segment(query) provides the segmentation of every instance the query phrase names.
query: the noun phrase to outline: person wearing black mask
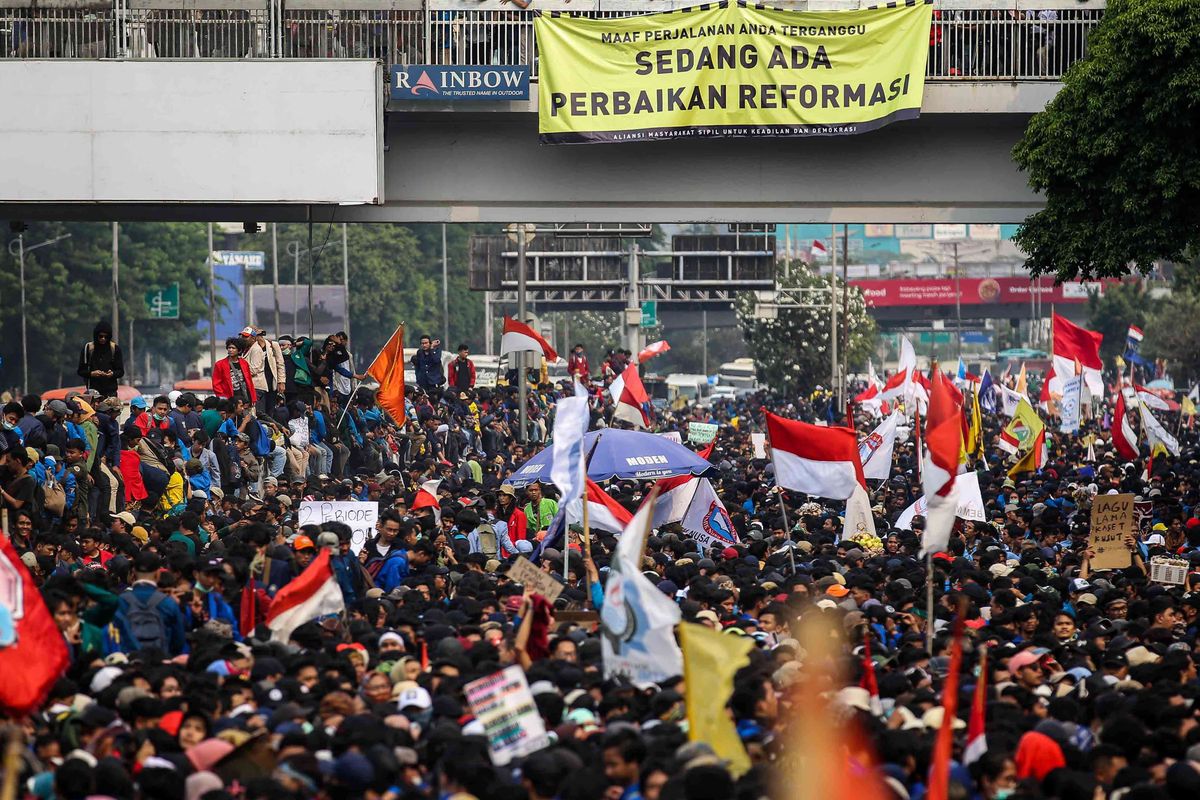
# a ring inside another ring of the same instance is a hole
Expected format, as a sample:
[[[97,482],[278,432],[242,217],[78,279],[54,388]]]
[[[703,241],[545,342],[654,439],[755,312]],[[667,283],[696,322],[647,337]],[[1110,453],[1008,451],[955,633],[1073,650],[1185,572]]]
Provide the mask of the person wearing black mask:
[[[107,321],[99,321],[93,331],[93,340],[84,345],[80,355],[77,373],[85,382],[87,388],[97,391],[101,398],[116,397],[118,384],[124,373],[122,349],[113,341],[113,328]]]

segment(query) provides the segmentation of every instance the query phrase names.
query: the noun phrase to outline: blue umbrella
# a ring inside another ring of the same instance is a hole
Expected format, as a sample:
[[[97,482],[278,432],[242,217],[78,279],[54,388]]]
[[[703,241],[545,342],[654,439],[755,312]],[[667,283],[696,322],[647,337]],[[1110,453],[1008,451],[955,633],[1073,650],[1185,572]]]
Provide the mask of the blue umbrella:
[[[657,434],[623,429],[605,429],[586,433],[584,439],[584,452],[590,454],[587,472],[589,478],[597,482],[615,479],[654,479],[688,474],[699,475],[716,469],[710,463],[686,447]],[[507,481],[518,488],[534,482],[549,482],[553,459],[553,448],[549,447],[524,463]]]

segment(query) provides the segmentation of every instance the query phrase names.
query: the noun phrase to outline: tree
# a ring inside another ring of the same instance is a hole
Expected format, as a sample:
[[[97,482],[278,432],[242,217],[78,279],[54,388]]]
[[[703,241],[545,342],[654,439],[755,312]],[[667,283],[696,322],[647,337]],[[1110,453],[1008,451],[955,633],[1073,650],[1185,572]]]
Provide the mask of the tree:
[[[1114,358],[1124,352],[1127,333],[1130,325],[1146,329],[1148,303],[1141,282],[1109,285],[1103,294],[1089,293],[1089,328],[1101,332],[1104,337],[1101,347],[1101,356],[1106,363],[1113,363]]]
[[[765,319],[755,315],[756,300],[752,293],[741,293],[735,305],[738,323],[758,368],[759,383],[783,391],[807,390],[830,381],[830,321],[828,308],[796,308],[780,307],[776,319]],[[851,287],[849,293],[848,327],[850,343],[847,361],[851,370],[864,366],[873,353],[877,334],[876,324],[867,312],[865,302],[859,289]],[[780,289],[828,288],[828,280],[807,269],[794,267],[790,274],[778,276]],[[837,289],[840,337],[842,286]]]
[[[1147,322],[1142,350],[1144,356],[1151,359],[1164,359],[1177,386],[1190,386],[1200,375],[1200,353],[1197,349],[1197,344],[1200,340],[1200,295],[1189,291],[1177,290],[1169,296],[1156,300]]]
[[[1200,3],[1190,0],[1110,0],[1102,20],[1088,39],[1089,57],[1073,65],[1064,77],[1064,86],[1043,112],[1034,116],[1013,155],[1019,167],[1028,173],[1030,187],[1045,196],[1045,208],[1026,219],[1013,240],[1028,254],[1028,265],[1034,275],[1053,274],[1060,280],[1125,275],[1132,267],[1147,273],[1155,260],[1179,261],[1200,248],[1200,138],[1195,135],[1200,119]]]
[[[112,283],[112,227],[106,223],[31,223],[24,235],[28,246],[69,233],[71,237],[25,256],[25,308],[29,350],[30,390],[37,391],[81,383],[75,372],[82,345],[92,338],[92,329],[99,320],[111,321]],[[130,321],[134,323],[136,361],[142,364],[145,353],[180,368],[196,357],[201,336],[196,324],[208,317],[205,225],[200,224],[128,223],[120,228],[119,308],[122,320],[114,338],[126,350],[126,381],[145,372],[128,358]],[[0,295],[9,301],[0,305],[0,383],[8,387],[21,382],[20,286],[18,260],[6,248],[0,252]],[[179,282],[181,313],[178,320],[151,320],[145,304],[145,292]]]

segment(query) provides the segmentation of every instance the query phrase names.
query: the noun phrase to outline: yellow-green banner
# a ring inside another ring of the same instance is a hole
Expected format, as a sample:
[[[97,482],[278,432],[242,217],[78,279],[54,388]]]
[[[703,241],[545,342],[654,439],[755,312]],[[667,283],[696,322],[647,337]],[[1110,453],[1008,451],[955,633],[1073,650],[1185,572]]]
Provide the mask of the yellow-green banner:
[[[685,10],[614,19],[587,19],[556,12],[545,13],[535,21],[539,61],[539,130],[542,143],[628,142],[678,138],[824,136],[863,133],[894,121],[919,117],[933,5],[913,2],[853,11],[791,12],[738,2],[699,5]]]

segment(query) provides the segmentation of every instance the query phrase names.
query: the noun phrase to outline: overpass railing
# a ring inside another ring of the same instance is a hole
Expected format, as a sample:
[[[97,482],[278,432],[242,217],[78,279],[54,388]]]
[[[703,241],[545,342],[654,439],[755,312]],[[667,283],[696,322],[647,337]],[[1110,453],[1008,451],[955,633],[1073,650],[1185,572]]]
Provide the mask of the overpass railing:
[[[629,16],[691,5],[694,0],[534,0],[530,10],[519,10],[505,0],[0,0],[0,58],[254,58],[375,58],[391,65],[530,65],[536,79],[538,63],[532,23],[536,10],[560,9],[597,17]],[[1100,0],[937,0],[930,38],[927,77],[935,81],[1058,81],[1070,65],[1086,55],[1088,34],[1099,22],[1105,3]],[[781,0],[782,7],[856,7],[872,0]]]

